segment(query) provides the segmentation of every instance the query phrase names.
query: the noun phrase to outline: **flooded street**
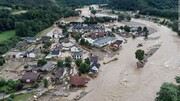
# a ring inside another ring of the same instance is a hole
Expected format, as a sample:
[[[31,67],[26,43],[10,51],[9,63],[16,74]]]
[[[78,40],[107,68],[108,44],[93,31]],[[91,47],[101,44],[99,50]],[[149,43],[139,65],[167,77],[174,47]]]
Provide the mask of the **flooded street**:
[[[113,62],[105,65],[101,65],[100,72],[98,77],[90,81],[87,86],[87,90],[95,89],[84,97],[79,101],[152,101],[156,98],[156,94],[159,90],[162,83],[167,82],[175,82],[174,77],[180,74],[180,39],[176,36],[177,34],[170,29],[164,26],[158,26],[157,24],[147,21],[142,20],[132,19],[133,23],[138,23],[154,29],[158,32],[153,33],[148,37],[156,37],[160,36],[160,39],[144,41],[143,37],[134,39],[130,38],[127,39],[128,42],[124,45],[122,49],[116,57],[118,58],[118,61]],[[149,58],[146,64],[143,69],[138,69],[136,65],[137,60],[135,57],[135,52],[138,48],[137,47],[138,43],[143,43],[143,47],[140,48],[147,52],[150,47],[157,44],[161,43],[161,46],[153,56]],[[84,8],[82,13],[83,15],[87,16],[91,15],[87,8]],[[104,61],[111,60],[106,58]],[[118,36],[116,37],[123,38]]]

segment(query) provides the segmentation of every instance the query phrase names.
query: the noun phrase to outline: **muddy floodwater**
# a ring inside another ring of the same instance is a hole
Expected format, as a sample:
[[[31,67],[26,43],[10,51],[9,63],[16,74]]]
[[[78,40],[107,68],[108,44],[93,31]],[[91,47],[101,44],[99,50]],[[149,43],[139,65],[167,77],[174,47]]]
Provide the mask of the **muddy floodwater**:
[[[132,21],[135,25],[138,24],[144,25],[148,27],[153,29],[155,31],[148,37],[160,37],[155,40],[150,40],[144,41],[142,37],[134,39],[130,38],[127,39],[127,42],[119,52],[119,55],[113,56],[118,58],[118,60],[105,65],[101,64],[100,72],[97,78],[90,81],[87,85],[87,90],[95,89],[80,100],[81,101],[154,101],[156,94],[159,90],[162,83],[167,82],[175,82],[174,77],[180,75],[180,38],[178,38],[177,34],[170,29],[164,26],[158,26],[157,24],[147,21],[142,20],[132,19]],[[142,49],[146,52],[153,46],[161,43],[161,47],[156,51],[154,55],[149,58],[147,64],[141,70],[136,67],[135,51],[138,49]],[[88,8],[82,8],[83,13],[86,17],[90,15]],[[144,47],[137,48],[138,43],[142,43]],[[110,60],[110,58],[105,58],[104,61]],[[121,38],[120,35],[116,37]]]

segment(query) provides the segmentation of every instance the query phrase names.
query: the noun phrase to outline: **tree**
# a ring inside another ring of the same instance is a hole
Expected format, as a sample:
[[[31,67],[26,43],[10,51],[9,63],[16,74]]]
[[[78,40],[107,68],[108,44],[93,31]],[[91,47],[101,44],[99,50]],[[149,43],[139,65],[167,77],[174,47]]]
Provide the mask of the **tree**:
[[[51,45],[53,43],[49,42],[46,42],[43,46],[43,48],[48,49]]]
[[[113,32],[115,32],[115,28],[114,27],[110,30]]]
[[[140,14],[135,14],[135,18],[138,18],[136,19],[140,18]]]
[[[15,98],[15,94],[14,93],[9,96],[9,97],[13,99]]]
[[[79,35],[75,35],[74,37],[77,43],[78,41],[79,43],[79,39],[82,37]]]
[[[6,83],[6,81],[2,78],[0,78],[0,86],[4,86]]]
[[[83,38],[81,38],[80,43],[81,45],[85,45],[85,39]]]
[[[126,25],[125,24],[124,29],[126,32],[130,32],[130,27]]]
[[[123,30],[125,28],[122,26],[120,26],[120,29]]]
[[[4,62],[5,64],[5,59],[4,58],[0,58],[0,66],[3,66]]]
[[[178,76],[175,78],[177,83],[180,84],[180,76]]]
[[[85,73],[89,72],[90,68],[90,66],[88,64],[84,63],[82,63],[79,68],[79,72],[81,73]]]
[[[120,22],[124,20],[124,15],[120,13],[118,16],[118,21]]]
[[[142,30],[142,27],[140,25],[137,30],[139,32],[143,31]]]
[[[40,67],[45,65],[46,63],[47,65],[47,61],[44,59],[40,59],[39,61],[38,59],[37,66],[39,66]]]
[[[97,13],[96,10],[91,10],[91,14],[95,15]]]
[[[136,51],[135,54],[136,58],[140,61],[142,61],[144,58],[144,51],[140,49]]]
[[[65,63],[67,67],[71,67],[72,59],[71,57],[66,57],[65,59]]]
[[[147,39],[149,34],[147,30],[144,35],[145,39]]]
[[[180,96],[178,94],[179,92],[177,88],[177,85],[170,83],[164,83],[161,87],[160,91],[156,94],[158,95],[155,100],[155,101],[179,101],[180,99],[178,100],[178,96]]]
[[[149,31],[148,30],[147,27],[144,27],[143,30],[145,32]]]
[[[37,82],[35,82],[32,87],[34,88],[38,88],[39,87],[39,83]]]
[[[63,66],[64,61],[62,60],[58,60],[57,63],[57,67],[60,68]]]
[[[86,58],[85,61],[86,64],[90,65],[90,59],[88,58]]]
[[[77,59],[75,62],[78,67],[82,64],[82,60],[81,59]]]
[[[127,15],[126,18],[128,21],[131,21],[131,16],[129,15]]]
[[[45,86],[47,89],[48,85],[48,80],[47,79],[43,79],[44,84],[44,88]]]

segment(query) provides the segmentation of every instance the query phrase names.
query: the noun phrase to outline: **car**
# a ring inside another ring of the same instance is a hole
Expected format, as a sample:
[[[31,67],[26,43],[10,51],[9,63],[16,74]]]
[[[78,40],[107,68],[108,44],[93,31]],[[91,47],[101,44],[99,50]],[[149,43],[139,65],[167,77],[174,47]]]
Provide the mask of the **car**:
[[[33,88],[28,88],[25,90],[29,91],[33,90]]]

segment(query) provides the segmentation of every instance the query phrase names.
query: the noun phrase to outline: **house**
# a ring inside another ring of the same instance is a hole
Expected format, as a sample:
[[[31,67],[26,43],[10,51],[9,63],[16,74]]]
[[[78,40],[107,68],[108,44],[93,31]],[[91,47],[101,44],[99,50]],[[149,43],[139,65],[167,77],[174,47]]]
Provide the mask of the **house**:
[[[26,38],[27,42],[33,43],[31,42],[36,42],[37,40],[37,38],[35,37],[28,37]]]
[[[26,72],[32,72],[37,73],[39,69],[39,67],[38,69],[36,65],[28,65],[27,70],[26,68]]]
[[[81,51],[77,52],[74,52],[72,53],[72,57],[75,59],[82,59],[83,57],[83,52]]]
[[[40,68],[41,71],[43,72],[47,72],[51,70],[53,68],[54,64],[52,62],[48,62],[48,63]]]
[[[91,56],[90,58],[90,62],[93,63],[95,62],[96,64],[98,61],[98,56]]]
[[[61,53],[59,50],[52,50],[54,51],[50,51],[52,52],[46,56],[46,59],[56,58],[60,57]]]
[[[26,40],[22,40],[24,41],[20,41],[20,42],[16,44],[15,48],[19,50],[23,49],[23,48],[27,47],[28,43]]]
[[[51,37],[49,36],[45,36],[41,37],[40,41],[43,43],[49,42],[51,39]]]
[[[40,75],[40,73],[28,72],[27,72],[22,76],[21,81],[24,83],[34,83],[39,79]]]
[[[37,50],[32,50],[34,51],[31,51],[27,53],[27,57],[31,58],[35,58],[37,56],[38,52]]]
[[[93,45],[97,47],[102,47],[108,45],[109,45],[117,40],[117,38],[113,37],[104,37],[106,38],[102,38],[97,40],[93,42]]]
[[[138,28],[139,27],[130,27],[130,32],[137,32]]]
[[[60,69],[55,69],[53,73],[51,74],[53,74],[55,78],[61,78],[62,77],[64,72],[63,68],[58,68]]]
[[[57,45],[56,46],[54,50],[57,51],[62,51],[63,49],[63,45],[59,44]]]
[[[124,42],[123,40],[116,40],[115,42],[111,44],[112,46],[117,47],[121,47]]]
[[[97,62],[93,62],[91,65],[91,70],[90,68],[89,74],[97,74],[99,72],[99,68],[100,66]]]
[[[65,43],[69,43],[69,38],[62,38],[64,39],[60,39],[59,42],[60,44]]]
[[[78,47],[78,46],[73,45],[70,49],[70,50],[72,53],[77,52],[81,51],[80,50]]]
[[[70,85],[71,83],[71,86],[77,86],[75,87],[81,86],[85,86],[86,82],[86,79],[85,78],[81,76],[75,75],[76,76],[71,76],[69,82]]]
[[[97,37],[95,33],[91,33],[90,35],[91,39],[95,40]]]
[[[37,56],[38,52],[39,51],[31,50],[33,51],[27,51],[21,52],[15,56],[18,58],[35,58]]]
[[[98,34],[98,38],[103,38],[105,35],[105,33],[103,32],[99,32]]]

